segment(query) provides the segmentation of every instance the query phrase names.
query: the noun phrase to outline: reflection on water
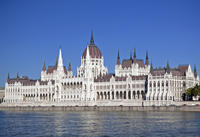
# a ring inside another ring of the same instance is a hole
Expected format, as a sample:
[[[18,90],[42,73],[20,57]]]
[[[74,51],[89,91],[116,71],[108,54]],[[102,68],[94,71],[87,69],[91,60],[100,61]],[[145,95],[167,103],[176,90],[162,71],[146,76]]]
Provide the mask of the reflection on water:
[[[107,112],[87,111],[82,112],[0,112],[0,136],[6,137],[9,136],[20,136],[18,137],[27,136],[120,136],[118,137],[125,136],[200,136],[200,112]]]

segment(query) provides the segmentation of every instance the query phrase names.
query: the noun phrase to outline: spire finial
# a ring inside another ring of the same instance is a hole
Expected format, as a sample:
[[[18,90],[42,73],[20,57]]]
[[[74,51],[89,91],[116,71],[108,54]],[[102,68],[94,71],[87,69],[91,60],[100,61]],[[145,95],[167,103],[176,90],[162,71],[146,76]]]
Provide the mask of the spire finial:
[[[146,51],[146,58],[145,65],[149,65],[149,63],[148,58],[149,60],[148,55],[148,51]]]
[[[120,57],[119,50],[118,48],[118,52],[117,61],[117,65],[120,65]]]
[[[44,59],[43,66],[42,70],[45,71],[46,69],[45,61]]]
[[[94,45],[93,32],[93,30],[91,30],[91,36],[90,45]]]

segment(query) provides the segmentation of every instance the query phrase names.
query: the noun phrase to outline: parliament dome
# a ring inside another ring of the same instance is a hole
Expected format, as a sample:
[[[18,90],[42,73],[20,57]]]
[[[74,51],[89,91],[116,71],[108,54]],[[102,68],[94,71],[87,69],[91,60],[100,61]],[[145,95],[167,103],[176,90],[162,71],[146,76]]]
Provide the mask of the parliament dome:
[[[89,50],[89,54],[91,58],[101,58],[102,56],[101,52],[98,47],[94,44],[93,35],[93,33],[91,33],[91,36],[90,45],[88,46]],[[86,58],[87,51],[87,47],[86,47],[83,53],[82,58]]]

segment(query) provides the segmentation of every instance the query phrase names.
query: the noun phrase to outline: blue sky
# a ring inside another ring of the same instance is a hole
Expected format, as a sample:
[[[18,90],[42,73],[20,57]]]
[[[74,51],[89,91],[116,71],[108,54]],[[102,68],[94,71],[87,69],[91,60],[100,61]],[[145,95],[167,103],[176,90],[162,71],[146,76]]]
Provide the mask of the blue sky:
[[[136,48],[137,54],[137,58],[144,59],[146,50],[149,52],[149,57],[153,62],[154,67],[165,66],[168,59],[171,67],[174,67],[180,64],[191,64],[192,68],[196,63],[199,75],[200,71],[200,0],[138,0],[136,1],[132,0],[128,1],[124,0],[119,1],[113,0],[60,0],[0,0],[0,57],[1,61],[0,78],[0,86],[4,86],[9,72],[11,77],[16,77],[17,71],[21,75],[26,75],[34,79],[40,78],[40,73],[44,59],[47,65],[54,65],[58,54],[60,44],[62,48],[64,64],[67,65],[70,60],[73,72],[76,73],[76,70],[80,63],[81,56],[87,44],[90,40],[90,33],[93,28],[95,44],[97,44],[103,54],[105,63],[110,73],[113,73],[116,62],[118,48],[120,52],[121,59],[129,58],[131,49]]]

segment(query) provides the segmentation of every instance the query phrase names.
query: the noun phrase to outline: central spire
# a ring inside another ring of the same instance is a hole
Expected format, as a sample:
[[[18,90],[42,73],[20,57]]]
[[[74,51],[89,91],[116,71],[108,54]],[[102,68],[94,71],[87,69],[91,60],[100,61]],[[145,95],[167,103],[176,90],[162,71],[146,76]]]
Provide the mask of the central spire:
[[[94,45],[93,33],[93,29],[91,32],[91,36],[90,45]]]

